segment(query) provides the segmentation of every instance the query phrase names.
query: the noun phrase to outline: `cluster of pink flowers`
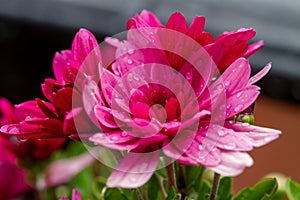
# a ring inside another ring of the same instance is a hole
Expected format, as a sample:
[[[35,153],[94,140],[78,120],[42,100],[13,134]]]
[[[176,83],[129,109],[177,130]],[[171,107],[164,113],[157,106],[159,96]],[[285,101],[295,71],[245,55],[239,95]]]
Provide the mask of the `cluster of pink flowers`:
[[[110,176],[106,186],[113,187],[136,188],[146,183],[155,171],[162,155],[187,165],[203,165],[216,172],[226,176],[235,176],[254,163],[247,152],[277,138],[281,131],[235,121],[234,117],[253,105],[259,94],[259,87],[253,85],[270,70],[270,63],[256,75],[250,78],[250,65],[247,59],[264,45],[262,41],[249,45],[249,40],[255,36],[255,30],[243,28],[232,32],[226,32],[214,39],[210,33],[204,31],[205,20],[204,16],[196,16],[189,27],[182,13],[173,13],[165,26],[151,13],[145,10],[127,22],[128,31],[126,40],[120,41],[113,38],[106,38],[113,59],[104,66],[101,55],[105,55],[94,37],[89,31],[82,29],[76,34],[71,50],[65,50],[55,55],[53,62],[54,79],[46,79],[42,86],[43,92],[48,101],[37,99],[16,106],[17,123],[4,125],[0,130],[6,136],[14,136],[22,140],[40,140],[39,145],[52,150],[59,148],[66,138],[87,139],[95,145],[100,145],[115,150],[125,151],[127,153]]]

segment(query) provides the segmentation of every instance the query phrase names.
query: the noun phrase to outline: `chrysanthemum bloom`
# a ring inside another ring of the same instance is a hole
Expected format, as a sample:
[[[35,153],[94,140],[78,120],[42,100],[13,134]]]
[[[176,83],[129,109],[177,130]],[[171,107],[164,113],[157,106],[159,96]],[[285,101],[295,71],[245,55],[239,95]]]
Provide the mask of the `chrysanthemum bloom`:
[[[89,139],[97,145],[102,145],[112,149],[125,150],[129,152],[120,162],[107,181],[109,187],[136,188],[147,182],[157,167],[161,153],[166,156],[183,164],[196,165],[203,165],[225,176],[234,176],[240,174],[246,166],[251,166],[253,162],[250,156],[246,152],[263,145],[277,138],[281,131],[254,126],[247,123],[233,122],[233,117],[250,107],[255,101],[259,93],[259,87],[252,85],[267,73],[270,68],[270,63],[257,75],[250,79],[250,65],[245,58],[236,59],[220,76],[212,60],[218,57],[218,51],[206,53],[199,43],[176,29],[181,27],[181,21],[172,22],[171,18],[168,23],[177,31],[164,28],[140,28],[128,30],[127,41],[120,42],[114,39],[107,39],[108,43],[116,45],[116,59],[109,70],[100,68],[100,86],[97,90],[98,85],[89,83],[86,87],[95,87],[92,91],[100,91],[97,95],[103,97],[97,101],[85,101],[86,107],[94,107],[95,115],[102,131]],[[83,96],[89,96],[91,90],[85,90]],[[151,22],[156,21],[152,15],[148,15]],[[181,16],[176,14],[172,16]]]
[[[29,186],[25,180],[25,171],[17,166],[16,160],[16,156],[13,151],[9,148],[10,144],[9,139],[0,135],[0,153],[1,151],[0,158],[0,199],[10,199],[21,195],[30,190]],[[9,123],[14,123],[16,119],[15,120],[15,116],[13,106],[7,99],[0,98],[0,126]]]
[[[76,86],[74,86],[74,80],[79,73],[78,70],[80,66],[86,66],[84,69],[85,73],[96,76],[97,72],[97,66],[101,60],[101,56],[99,50],[97,52],[98,44],[94,36],[88,31],[82,28],[76,35],[72,44],[72,50],[65,50],[60,53],[56,53],[53,62],[53,70],[56,79],[47,78],[42,85],[42,91],[49,102],[43,101],[39,99],[25,102],[16,106],[16,112],[19,123],[7,125],[1,128],[1,132],[5,133],[8,135],[14,135],[24,139],[64,138],[69,136],[76,137],[77,131],[74,126],[73,117],[83,118],[80,129],[88,132],[91,126],[89,123],[88,118],[82,111],[82,107],[81,102],[72,104],[72,96],[79,95],[76,99],[80,99],[81,94],[77,92],[77,87],[81,88],[80,83]],[[72,106],[78,105],[72,108]]]
[[[204,16],[195,16],[189,27],[187,25],[185,17],[181,13],[177,12],[171,15],[165,27],[154,14],[144,9],[140,14],[136,14],[134,18],[130,19],[127,24],[127,29],[138,28],[152,27],[157,28],[157,27],[170,29],[178,31],[192,38],[200,44],[210,54],[214,55],[213,59],[219,70],[222,72],[234,61],[239,57],[243,57],[247,58],[252,55],[256,52],[263,46],[263,42],[259,41],[253,44],[249,45],[248,41],[255,36],[256,33],[254,29],[250,28],[242,28],[235,31],[225,32],[214,39],[210,32],[204,32],[205,21],[206,21]],[[172,63],[173,67],[176,67],[176,63]]]

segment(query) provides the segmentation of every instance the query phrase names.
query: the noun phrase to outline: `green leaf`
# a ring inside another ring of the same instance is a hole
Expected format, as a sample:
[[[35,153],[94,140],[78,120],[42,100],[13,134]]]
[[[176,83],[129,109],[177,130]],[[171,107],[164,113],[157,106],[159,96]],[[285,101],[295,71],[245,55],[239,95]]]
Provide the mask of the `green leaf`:
[[[106,179],[102,177],[97,177],[99,178],[96,178],[92,186],[92,190],[94,195],[97,199],[100,199],[101,198],[102,190],[105,188],[106,184]]]
[[[203,173],[205,170],[205,168],[201,166],[185,166],[186,176],[186,184],[187,188],[192,187],[194,187],[196,191],[197,190],[199,189]]]
[[[198,193],[198,197],[197,200],[208,200],[209,198],[211,187],[210,183],[208,181],[204,181],[202,184]]]
[[[110,200],[114,199],[119,200],[128,200],[128,198],[122,193],[120,189],[116,188],[111,188],[107,189],[104,195],[104,200]]]
[[[220,181],[218,190],[217,195],[217,200],[231,200],[232,195],[231,195],[232,179],[229,177],[222,177]]]
[[[157,199],[158,194],[159,190],[159,185],[158,180],[156,176],[157,175],[153,175],[149,181],[147,185],[148,200],[149,199]]]
[[[289,199],[290,200],[299,200],[300,198],[300,185],[294,181],[290,178],[288,178],[286,188],[286,192]]]
[[[274,195],[275,194],[278,187],[278,186],[277,182],[275,178],[269,178],[271,179],[266,179],[258,183],[252,188],[246,188],[241,191],[240,192],[234,199],[235,200],[271,200]]]
[[[172,187],[169,192],[167,197],[166,200],[176,200],[177,199],[177,195],[175,189]]]

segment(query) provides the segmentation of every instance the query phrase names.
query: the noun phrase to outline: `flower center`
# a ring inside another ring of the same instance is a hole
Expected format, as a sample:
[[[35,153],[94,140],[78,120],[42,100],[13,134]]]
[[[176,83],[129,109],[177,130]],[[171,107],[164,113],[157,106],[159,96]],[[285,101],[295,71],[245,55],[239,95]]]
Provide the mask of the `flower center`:
[[[178,101],[173,92],[169,89],[163,86],[156,84],[151,84],[147,85],[144,85],[136,90],[132,95],[130,101],[130,112],[132,113],[132,117],[140,118],[150,120],[150,117],[154,117],[158,119],[158,120],[162,122],[169,121],[178,120],[180,115],[180,106]]]

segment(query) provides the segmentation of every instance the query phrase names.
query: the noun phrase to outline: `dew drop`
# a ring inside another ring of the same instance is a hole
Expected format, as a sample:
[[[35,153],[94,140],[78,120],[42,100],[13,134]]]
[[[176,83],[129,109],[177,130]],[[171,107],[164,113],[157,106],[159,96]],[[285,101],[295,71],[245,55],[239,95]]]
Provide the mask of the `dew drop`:
[[[234,149],[236,146],[236,144],[232,142],[231,142],[224,144],[224,148],[229,149],[227,150],[231,150]]]
[[[130,181],[132,182],[136,182],[138,180],[134,177],[130,177]]]
[[[187,72],[185,76],[187,80],[191,80],[192,78],[192,73],[191,72]]]
[[[140,172],[143,173],[147,172],[148,165],[145,161],[144,163],[142,163],[139,169]]]
[[[130,55],[134,53],[134,51],[135,50],[131,49],[129,50],[128,51],[129,56]]]
[[[136,76],[133,76],[134,80],[139,81],[140,80],[138,76],[134,75]]]
[[[251,125],[250,124],[246,122],[245,122],[241,124],[243,127],[247,127]]]
[[[223,88],[223,84],[218,84],[216,87],[218,91],[221,91]]]
[[[124,131],[121,133],[122,138],[123,137],[124,137],[128,136],[128,133]]]
[[[132,59],[128,59],[127,62],[128,64],[132,64],[133,63]]]
[[[227,134],[227,132],[225,130],[221,129],[219,130],[217,131],[219,132],[217,132],[219,136],[223,136]]]
[[[234,109],[235,112],[238,112],[242,110],[244,106],[243,104],[238,104]]]
[[[127,75],[127,79],[128,81],[132,81],[133,79],[133,75],[131,73]]]
[[[232,108],[231,107],[231,105],[229,104],[225,107],[228,109]]]
[[[201,152],[204,148],[202,145],[199,145],[198,148]]]
[[[264,140],[266,143],[270,142],[275,138],[272,136],[267,136],[269,137],[265,137]]]
[[[226,86],[229,86],[230,85],[230,81],[228,81],[224,82],[225,87]]]
[[[120,138],[117,136],[113,136],[110,138],[114,141],[116,141]]]
[[[102,140],[104,136],[104,134],[100,133],[95,135],[92,137],[94,140]]]
[[[236,97],[239,98],[242,96],[243,92],[238,92],[240,93],[237,93]]]

